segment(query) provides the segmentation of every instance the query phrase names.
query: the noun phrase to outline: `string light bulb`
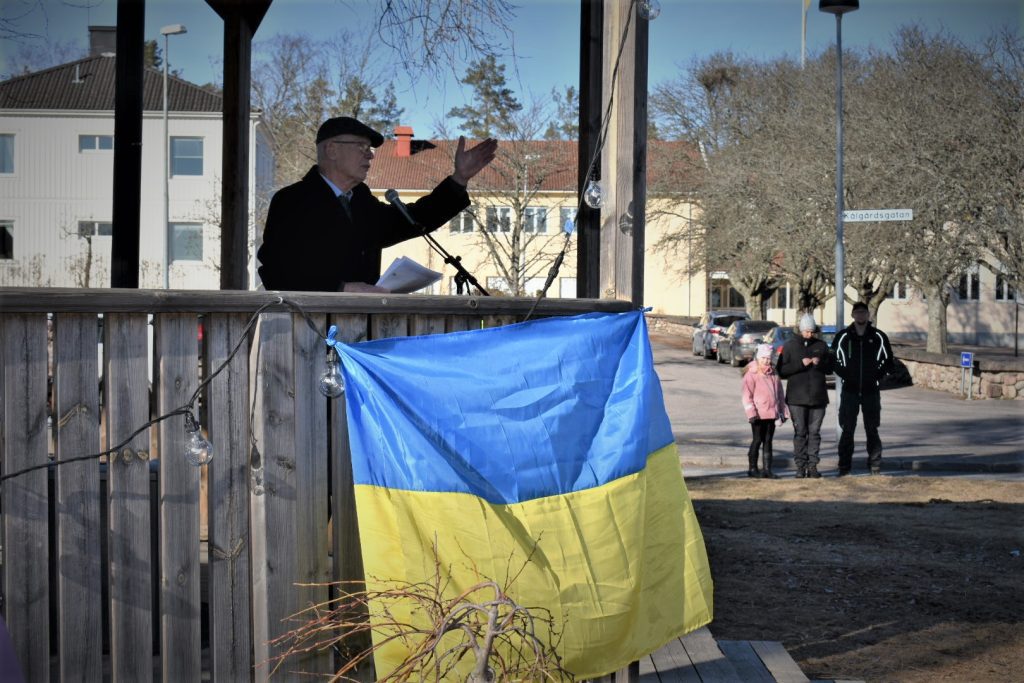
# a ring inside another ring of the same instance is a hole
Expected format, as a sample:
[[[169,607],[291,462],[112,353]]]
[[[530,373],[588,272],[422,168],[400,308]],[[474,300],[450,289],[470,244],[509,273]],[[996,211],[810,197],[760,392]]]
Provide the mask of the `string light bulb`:
[[[593,209],[598,209],[601,207],[603,199],[603,193],[600,185],[595,179],[591,178],[589,181],[584,193],[583,199],[587,206]]]
[[[319,389],[322,394],[327,397],[333,399],[340,397],[344,392],[344,382],[338,358],[334,350],[330,349],[327,356],[325,372],[321,376],[319,382]]]
[[[186,450],[185,454],[189,463],[197,467],[209,464],[213,458],[213,446],[202,434],[201,427],[191,411],[185,413]]]
[[[255,441],[252,441],[250,448],[250,489],[253,496],[261,496],[265,494],[264,479],[264,470],[262,462],[262,457]]]
[[[638,10],[640,17],[648,21],[653,21],[661,14],[661,3],[657,0],[640,0],[638,3]]]

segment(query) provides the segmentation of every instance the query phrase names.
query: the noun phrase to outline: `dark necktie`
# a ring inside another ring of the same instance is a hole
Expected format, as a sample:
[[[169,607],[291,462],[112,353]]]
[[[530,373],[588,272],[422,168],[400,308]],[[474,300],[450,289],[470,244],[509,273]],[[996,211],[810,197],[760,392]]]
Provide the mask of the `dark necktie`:
[[[338,200],[345,212],[349,220],[353,222],[353,217],[350,204],[350,200],[348,196],[344,193],[338,195]]]

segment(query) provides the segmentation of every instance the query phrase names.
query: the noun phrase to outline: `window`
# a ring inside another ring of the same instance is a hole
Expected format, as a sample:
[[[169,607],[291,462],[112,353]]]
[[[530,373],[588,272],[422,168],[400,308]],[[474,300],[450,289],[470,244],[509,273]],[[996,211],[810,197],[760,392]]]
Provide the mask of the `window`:
[[[79,135],[79,152],[102,150],[113,150],[113,135]]]
[[[203,175],[203,139],[196,137],[172,137],[170,141],[171,155],[171,175],[175,176],[182,175],[199,176]]]
[[[576,298],[577,292],[577,279],[574,277],[565,277],[559,279],[559,294],[560,298]]]
[[[791,285],[787,283],[774,291],[769,300],[768,307],[770,308],[787,309],[791,308]]]
[[[575,207],[561,207],[559,214],[559,229],[570,234],[575,229],[576,215],[576,211]]]
[[[730,283],[728,279],[720,278],[713,278],[709,290],[709,308],[745,308],[745,299]]]
[[[0,134],[0,173],[5,174],[10,174],[14,173],[14,134]]]
[[[546,221],[547,211],[545,208],[533,207],[527,207],[524,213],[524,228],[525,232],[542,233],[547,233],[547,228]]]
[[[546,281],[546,277],[536,277],[534,278],[530,278],[524,283],[523,292],[523,296],[530,297],[535,297],[539,295],[543,288]]]
[[[450,233],[469,233],[473,232],[474,223],[475,219],[471,210],[467,209],[462,212],[450,222]]]
[[[958,287],[958,296],[960,300],[979,300],[979,276],[977,272],[970,272],[961,276]]]
[[[506,295],[511,295],[512,290],[508,282],[504,277],[496,276],[488,276],[486,279],[486,289],[493,294],[496,293],[502,293]]]
[[[0,220],[0,260],[9,260],[14,258],[13,247],[13,242],[14,222],[9,220]]]
[[[108,222],[90,221],[79,221],[78,228],[78,233],[80,237],[103,236],[112,236],[112,223]]]
[[[511,209],[508,207],[488,207],[486,210],[487,230],[490,232],[498,232],[500,227],[500,232],[510,232],[511,228]]]
[[[170,223],[169,228],[169,255],[171,261],[203,261],[203,244],[202,225],[197,223]]]
[[[996,273],[995,299],[998,301],[1013,301],[1017,298],[1015,290],[1007,277],[1000,273]]]
[[[905,301],[909,299],[907,286],[905,282],[898,282],[894,284],[893,288],[889,294],[889,299],[900,301]]]

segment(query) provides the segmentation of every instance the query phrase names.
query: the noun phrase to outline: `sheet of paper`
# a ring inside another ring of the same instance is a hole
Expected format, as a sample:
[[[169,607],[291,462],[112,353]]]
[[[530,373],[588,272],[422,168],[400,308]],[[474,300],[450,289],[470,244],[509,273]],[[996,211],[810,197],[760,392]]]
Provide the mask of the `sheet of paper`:
[[[425,288],[441,279],[442,274],[425,267],[405,255],[394,260],[377,282],[377,286],[384,287],[395,293],[409,293]]]

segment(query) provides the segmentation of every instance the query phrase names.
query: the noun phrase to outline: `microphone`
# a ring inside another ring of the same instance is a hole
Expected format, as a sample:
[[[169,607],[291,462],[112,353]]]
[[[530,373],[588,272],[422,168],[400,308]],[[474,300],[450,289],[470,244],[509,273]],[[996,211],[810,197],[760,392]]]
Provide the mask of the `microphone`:
[[[408,207],[402,202],[396,190],[394,189],[388,189],[385,193],[384,197],[393,207],[397,209],[404,218],[411,224],[415,226],[421,225],[414,218],[409,211]]]

